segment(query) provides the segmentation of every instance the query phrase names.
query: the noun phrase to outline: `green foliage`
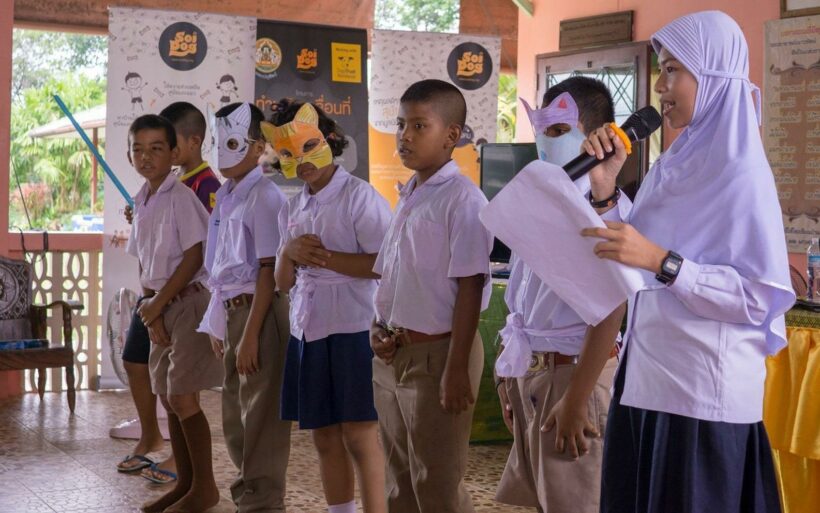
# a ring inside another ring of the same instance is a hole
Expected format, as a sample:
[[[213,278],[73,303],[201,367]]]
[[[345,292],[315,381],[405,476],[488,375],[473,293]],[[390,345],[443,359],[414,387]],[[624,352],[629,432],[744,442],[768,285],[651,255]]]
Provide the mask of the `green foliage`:
[[[460,8],[460,0],[376,0],[374,23],[376,29],[403,30],[408,30],[426,32],[458,32]]]
[[[100,76],[107,61],[107,38],[102,36],[92,36],[70,33],[14,29],[12,52],[12,99],[17,100],[26,89],[42,87],[49,77],[69,72],[85,71]]]
[[[10,226],[25,228],[56,230],[64,228],[73,214],[92,212],[90,187],[92,160],[87,148],[79,138],[34,139],[28,136],[29,131],[64,116],[51,96],[58,93],[71,111],[76,112],[105,103],[106,82],[99,71],[104,69],[106,39],[98,36],[14,30],[13,85],[15,89],[11,109],[11,127]],[[31,227],[25,216],[24,201],[31,220]],[[100,211],[101,204],[93,205],[93,211]],[[96,65],[94,70],[79,69]]]
[[[498,111],[497,126],[497,134],[496,139],[498,143],[506,143],[513,142],[515,138],[517,104],[518,100],[517,95],[517,76],[512,74],[502,74],[499,77]]]

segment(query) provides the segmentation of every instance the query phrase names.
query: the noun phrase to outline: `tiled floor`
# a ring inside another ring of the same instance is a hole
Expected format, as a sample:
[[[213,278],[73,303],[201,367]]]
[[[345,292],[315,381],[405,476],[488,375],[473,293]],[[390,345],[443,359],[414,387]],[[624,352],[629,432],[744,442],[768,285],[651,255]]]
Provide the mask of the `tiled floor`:
[[[133,442],[108,438],[108,429],[121,420],[133,417],[134,411],[128,392],[78,392],[75,416],[70,416],[64,394],[46,394],[42,403],[36,393],[0,401],[0,513],[100,512],[113,513],[138,511],[140,503],[163,492],[163,487],[152,485],[138,476],[118,473],[114,465],[133,447]],[[290,513],[321,513],[326,510],[318,474],[317,458],[308,433],[294,431],[288,476],[287,506]],[[500,505],[492,499],[509,446],[472,446],[467,480],[478,513],[522,512],[531,510]],[[228,457],[221,432],[219,394],[211,391],[203,393],[203,404],[211,425],[214,438],[214,462],[217,481],[223,496],[222,503],[211,511],[233,512],[227,489],[236,471]]]

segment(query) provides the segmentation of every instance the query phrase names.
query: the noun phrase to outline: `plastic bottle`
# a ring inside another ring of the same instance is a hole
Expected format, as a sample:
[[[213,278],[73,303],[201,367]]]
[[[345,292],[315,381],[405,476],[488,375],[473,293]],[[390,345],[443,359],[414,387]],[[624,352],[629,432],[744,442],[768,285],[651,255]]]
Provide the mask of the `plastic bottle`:
[[[817,237],[811,239],[811,243],[807,250],[807,274],[808,278],[807,299],[814,302],[820,302],[818,286],[820,286],[820,241]]]

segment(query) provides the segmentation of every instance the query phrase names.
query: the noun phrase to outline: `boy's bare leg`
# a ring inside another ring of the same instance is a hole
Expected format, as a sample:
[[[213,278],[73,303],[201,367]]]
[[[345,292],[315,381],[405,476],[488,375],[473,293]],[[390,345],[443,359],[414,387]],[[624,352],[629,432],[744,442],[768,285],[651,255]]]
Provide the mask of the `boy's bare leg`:
[[[162,512],[185,496],[191,488],[193,477],[193,471],[188,448],[180,420],[171,407],[166,397],[161,395],[162,403],[168,412],[168,424],[172,448],[177,464],[177,481],[173,489],[158,498],[143,505],[141,510],[147,513],[158,513]]]
[[[347,422],[341,424],[342,436],[346,450],[352,457],[359,483],[364,513],[387,513],[387,507],[385,493],[385,462],[382,448],[378,438],[378,424],[375,420],[371,422]]]
[[[164,444],[163,438],[159,428],[156,412],[156,397],[152,392],[149,370],[149,365],[130,362],[123,362],[128,377],[129,387],[137,412],[141,427],[140,438],[131,454],[142,455],[161,450]],[[120,466],[123,471],[128,468]]]

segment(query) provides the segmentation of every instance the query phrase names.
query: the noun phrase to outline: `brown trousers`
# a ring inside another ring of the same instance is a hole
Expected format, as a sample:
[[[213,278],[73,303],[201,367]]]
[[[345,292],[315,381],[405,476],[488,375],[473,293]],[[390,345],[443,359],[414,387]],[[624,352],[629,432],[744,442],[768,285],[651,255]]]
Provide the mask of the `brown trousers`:
[[[450,339],[414,344],[399,348],[391,365],[386,365],[378,356],[373,359],[374,396],[386,459],[386,489],[390,513],[470,513],[474,511],[470,496],[463,481],[467,465],[468,449],[474,406],[457,415],[446,413],[440,404],[439,389],[449,350]],[[483,366],[483,347],[480,337],[476,334],[469,360],[469,373],[474,398],[477,394]]]
[[[574,461],[567,448],[563,454],[555,450],[555,428],[546,433],[540,430],[552,409],[567,389],[576,365],[561,365],[526,374],[523,378],[507,379],[504,386],[513,409],[514,443],[497,491],[496,500],[508,504],[535,508],[544,513],[599,513],[603,437],[611,396],[610,392],[618,360],[612,357],[604,367],[588,402],[589,421],[601,432],[601,438],[589,439],[590,445],[589,453]]]
[[[222,397],[223,430],[229,455],[239,470],[239,475],[231,487],[232,497],[240,513],[253,512],[284,512],[286,473],[290,449],[291,422],[280,420],[280,398],[284,364],[289,336],[288,303],[287,296],[276,294],[264,320],[259,343],[259,371],[253,375],[239,375],[236,369],[236,350],[242,336],[250,311],[249,305],[228,312],[227,335],[224,344],[224,357],[225,375]]]

